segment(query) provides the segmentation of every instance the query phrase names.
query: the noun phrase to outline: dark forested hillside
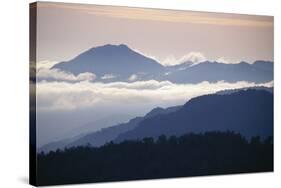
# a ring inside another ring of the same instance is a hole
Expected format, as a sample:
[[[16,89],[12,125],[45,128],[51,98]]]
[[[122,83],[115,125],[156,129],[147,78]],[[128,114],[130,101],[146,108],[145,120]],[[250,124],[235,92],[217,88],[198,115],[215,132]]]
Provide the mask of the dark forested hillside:
[[[179,110],[171,113],[160,115],[146,119],[139,123],[135,129],[119,135],[119,137],[114,141],[119,142],[125,140],[141,139],[145,137],[157,137],[162,134],[171,136],[172,135],[181,135],[187,133],[199,133],[209,131],[225,131],[229,130],[241,133],[245,137],[249,138],[253,136],[262,136],[260,137],[272,136],[273,132],[273,94],[264,90],[258,90],[250,89],[245,91],[244,90],[229,94],[230,95],[221,95],[215,94],[202,96],[194,98],[189,101]]]
[[[161,178],[222,174],[273,171],[273,141],[271,136],[261,141],[260,137],[253,137],[249,141],[240,135],[233,132],[209,132],[202,134],[189,134],[179,137],[171,136],[173,137],[160,136],[156,139],[150,138],[145,138],[141,140],[127,141],[117,144],[111,142],[98,148],[89,146],[69,148],[64,151],[57,150],[46,155],[42,153],[38,155],[38,185],[45,185],[95,182],[108,181],[114,181]]]

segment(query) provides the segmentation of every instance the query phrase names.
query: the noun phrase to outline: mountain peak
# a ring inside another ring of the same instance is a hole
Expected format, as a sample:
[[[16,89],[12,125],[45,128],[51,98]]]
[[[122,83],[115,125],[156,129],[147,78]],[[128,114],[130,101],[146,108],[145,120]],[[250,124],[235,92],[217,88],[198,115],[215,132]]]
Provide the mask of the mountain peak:
[[[104,74],[110,74],[119,75],[117,79],[122,80],[127,80],[132,75],[141,72],[147,73],[162,72],[163,70],[163,66],[153,59],[150,58],[136,52],[124,44],[104,44],[106,45],[94,47],[84,52],[77,56],[73,59],[67,62],[62,62],[57,64],[52,68],[57,68],[62,70],[76,74],[87,72],[91,72],[97,75],[97,79],[101,78]]]
[[[130,48],[126,45],[124,44],[120,44],[117,46],[125,48]]]
[[[125,44],[106,44],[104,45],[91,48],[91,50],[102,49],[127,49],[132,50]]]
[[[158,107],[157,107],[153,109],[145,115],[147,116],[145,117],[151,117],[156,115],[154,114],[160,114],[163,110],[164,112],[164,108]]]
[[[249,65],[249,63],[245,61],[242,61],[238,64],[243,65]]]
[[[256,60],[253,64],[273,64],[273,62],[271,61],[260,60]]]

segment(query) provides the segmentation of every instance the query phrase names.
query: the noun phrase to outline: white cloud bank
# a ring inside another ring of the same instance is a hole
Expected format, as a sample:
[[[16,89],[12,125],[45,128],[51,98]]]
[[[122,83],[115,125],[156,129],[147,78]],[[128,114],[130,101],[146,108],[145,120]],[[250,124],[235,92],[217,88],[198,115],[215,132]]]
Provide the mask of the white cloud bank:
[[[139,77],[135,74],[133,74],[128,78],[129,79],[127,80],[132,82],[137,80],[138,78]]]
[[[59,63],[60,62],[54,61],[50,61],[46,60],[44,61],[40,61],[36,63],[36,66],[37,70],[44,69],[50,69],[55,65]]]
[[[192,67],[193,66],[196,65],[202,62],[209,61],[213,62],[214,61],[221,63],[230,64],[236,64],[241,62],[237,60],[231,60],[225,57],[219,57],[216,59],[212,59],[208,58],[201,52],[196,51],[192,51],[183,55],[180,57],[176,57],[173,55],[167,56],[165,59],[161,60],[158,58],[149,54],[148,54],[136,49],[132,49],[136,52],[142,55],[152,59],[164,66],[169,66],[178,65],[182,64],[186,62],[190,62]]]
[[[85,81],[92,81],[96,79],[96,75],[92,73],[88,72],[81,73],[77,75],[57,69],[51,69],[57,62],[46,61],[42,61],[37,63],[36,68],[37,69],[36,74],[38,80],[47,80],[66,81],[74,82]]]
[[[117,76],[113,74],[104,74],[101,78],[102,80],[106,80],[116,78]]]
[[[136,52],[142,55],[152,59],[156,61],[164,66],[168,66],[177,65],[187,62],[194,62],[192,63],[197,64],[199,63],[207,60],[203,53],[199,52],[190,52],[186,54],[179,58],[174,57],[176,56],[171,55],[167,57],[163,60],[160,60],[160,59],[156,57],[141,51],[136,49],[132,49]]]
[[[202,62],[208,61],[213,62],[215,61],[220,63],[229,64],[236,64],[241,62],[239,60],[235,61],[228,59],[224,57],[220,57],[216,59],[211,59],[206,57],[203,53],[199,52],[192,52],[188,53],[179,58],[175,58],[174,56],[169,56],[162,61],[157,61],[159,62],[163,65],[165,66],[169,66],[178,65],[182,64],[186,62],[190,62],[191,64],[189,65],[193,66],[198,64]],[[249,63],[251,63],[250,61]]]
[[[202,53],[198,52],[190,52],[186,54],[179,58],[175,58],[174,56],[169,56],[161,62],[162,65],[167,66],[178,65],[187,62],[192,62],[193,64],[194,65],[199,63],[202,62],[206,61],[207,59]]]
[[[122,107],[131,106],[137,107],[146,105],[167,107],[168,106],[183,104],[191,98],[194,97],[206,94],[214,93],[221,90],[242,88],[246,87],[263,86],[272,87],[274,81],[262,84],[258,84],[242,81],[234,83],[229,83],[222,81],[215,83],[210,83],[205,81],[198,84],[175,84],[168,81],[163,81],[161,82],[153,80],[147,81],[139,81],[131,83],[123,82],[103,83],[84,81],[75,83],[63,82],[52,82],[42,81],[37,84],[37,110],[71,110],[87,108],[98,108],[102,106],[113,106],[117,107],[121,105]]]

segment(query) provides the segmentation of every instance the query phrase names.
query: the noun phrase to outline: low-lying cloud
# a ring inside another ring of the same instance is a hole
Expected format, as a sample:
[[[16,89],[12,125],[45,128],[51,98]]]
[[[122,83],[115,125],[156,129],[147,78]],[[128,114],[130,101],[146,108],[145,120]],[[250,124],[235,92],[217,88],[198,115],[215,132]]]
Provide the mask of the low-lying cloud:
[[[190,52],[186,54],[179,58],[174,57],[173,55],[169,56],[162,61],[160,61],[161,64],[165,66],[169,66],[182,64],[186,62],[192,62],[194,64],[198,64],[198,63],[206,61],[208,59],[200,52]]]
[[[96,79],[96,75],[92,73],[88,72],[81,73],[77,75],[75,75],[71,73],[63,71],[59,69],[51,69],[57,62],[46,61],[42,61],[37,63],[36,68],[37,71],[36,72],[37,80],[42,81],[40,80],[65,81],[73,82],[88,81],[93,81]]]
[[[136,49],[134,49],[134,51],[142,55],[152,59],[164,66],[170,66],[179,65],[188,62],[192,66],[196,65],[202,62],[210,61],[211,62],[215,61],[220,63],[229,64],[236,64],[241,62],[237,60],[232,60],[225,57],[219,57],[216,59],[211,59],[206,57],[202,52],[194,51],[189,52],[179,57],[175,57],[174,55],[170,55],[165,58],[161,60],[161,59]],[[251,63],[253,62],[248,62]]]
[[[42,81],[37,83],[37,110],[71,110],[87,108],[98,108],[103,105],[110,106],[110,105],[115,106],[122,105],[123,107],[130,106],[134,106],[138,107],[144,105],[157,106],[161,106],[165,107],[173,105],[183,104],[190,99],[194,97],[206,94],[214,93],[221,90],[242,88],[246,87],[263,86],[272,87],[274,81],[262,84],[258,84],[242,81],[234,83],[229,83],[222,81],[215,83],[210,83],[206,81],[196,84],[175,84],[168,81],[162,81],[151,80],[147,81],[139,81],[130,83],[124,82],[119,82],[105,83],[84,81],[75,83],[65,82],[54,82]]]
[[[137,116],[142,116],[151,110],[156,107],[166,107],[185,104],[190,99],[197,96],[214,93],[222,90],[258,86],[273,86],[273,81],[268,83],[260,84],[251,83],[243,81],[234,83],[229,83],[222,81],[215,83],[210,83],[206,81],[196,84],[176,84],[169,81],[155,81],[157,80],[126,82],[114,82],[108,83],[96,82],[92,82],[87,79],[83,78],[84,81],[77,81],[73,82],[68,79],[66,81],[55,81],[41,80],[36,83],[37,115],[38,141],[39,146],[55,140],[69,137],[71,130],[79,129],[87,123],[99,120],[101,118],[110,118],[120,114],[129,118],[125,121]],[[101,125],[92,124],[97,129],[102,128]],[[112,125],[124,122],[115,121]],[[63,80],[65,80],[66,75],[62,75]],[[106,127],[107,125],[102,125]]]
[[[137,80],[138,78],[139,77],[135,74],[133,74],[128,78],[129,79],[127,80],[132,82]]]
[[[111,74],[105,74],[100,78],[103,80],[108,80],[113,79],[117,77],[117,75]]]

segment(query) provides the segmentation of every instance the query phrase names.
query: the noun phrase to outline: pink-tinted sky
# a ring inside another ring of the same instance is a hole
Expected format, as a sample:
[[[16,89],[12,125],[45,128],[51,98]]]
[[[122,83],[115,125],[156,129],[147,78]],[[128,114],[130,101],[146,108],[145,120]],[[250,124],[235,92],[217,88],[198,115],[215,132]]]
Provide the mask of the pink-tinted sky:
[[[65,61],[92,47],[107,44],[126,44],[131,48],[153,57],[162,61],[168,58],[173,59],[178,59],[191,52],[201,52],[206,58],[211,60],[224,59],[230,62],[234,62],[244,60],[250,62],[257,60],[273,60],[273,17],[267,16],[256,16],[233,14],[226,14],[183,11],[121,7],[58,3],[47,3],[40,2],[38,5],[38,21],[37,46],[38,60]]]

